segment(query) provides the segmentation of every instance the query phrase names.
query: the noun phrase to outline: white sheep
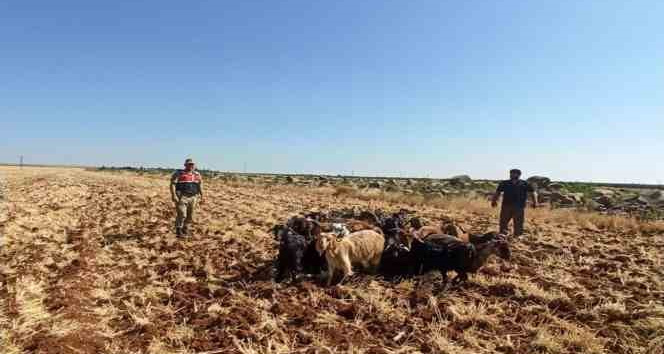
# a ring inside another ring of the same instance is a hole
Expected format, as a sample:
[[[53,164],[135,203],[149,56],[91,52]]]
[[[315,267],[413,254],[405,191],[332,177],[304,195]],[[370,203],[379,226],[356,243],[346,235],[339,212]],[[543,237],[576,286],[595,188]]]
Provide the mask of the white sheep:
[[[373,271],[377,270],[379,265],[384,247],[384,236],[372,230],[362,230],[351,234],[343,238],[339,238],[334,234],[322,234],[318,239],[316,243],[316,249],[321,255],[325,254],[328,266],[328,274],[327,285],[330,286],[334,277],[336,270],[340,270],[343,275],[340,283],[347,277],[353,275],[352,266],[354,263],[360,265],[364,268]]]

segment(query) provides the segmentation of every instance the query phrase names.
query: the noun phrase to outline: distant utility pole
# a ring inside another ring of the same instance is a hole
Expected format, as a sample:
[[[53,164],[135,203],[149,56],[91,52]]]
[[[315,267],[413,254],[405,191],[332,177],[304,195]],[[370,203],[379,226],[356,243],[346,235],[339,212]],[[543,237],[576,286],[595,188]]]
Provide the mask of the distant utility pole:
[[[243,162],[243,169],[245,175],[247,172],[247,163],[245,162]]]
[[[20,155],[20,158],[19,165],[22,170],[24,157],[23,155]]]

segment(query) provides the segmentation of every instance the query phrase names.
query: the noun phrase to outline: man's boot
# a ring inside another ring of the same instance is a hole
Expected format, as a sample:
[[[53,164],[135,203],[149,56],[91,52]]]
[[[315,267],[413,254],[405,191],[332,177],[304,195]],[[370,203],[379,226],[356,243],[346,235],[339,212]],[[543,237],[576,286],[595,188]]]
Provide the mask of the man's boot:
[[[183,236],[183,229],[179,227],[176,227],[176,236],[179,237]]]
[[[187,236],[188,234],[188,229],[186,225],[184,226],[183,226],[182,230],[182,234],[183,236]]]

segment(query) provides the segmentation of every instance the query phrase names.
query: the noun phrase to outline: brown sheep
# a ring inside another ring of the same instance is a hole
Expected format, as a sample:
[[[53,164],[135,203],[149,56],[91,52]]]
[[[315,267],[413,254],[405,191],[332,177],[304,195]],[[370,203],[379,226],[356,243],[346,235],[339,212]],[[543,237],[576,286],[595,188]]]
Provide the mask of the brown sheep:
[[[353,275],[352,264],[358,264],[367,269],[375,272],[378,268],[384,247],[384,236],[372,230],[362,230],[351,234],[343,238],[339,239],[333,234],[322,234],[318,239],[316,243],[316,249],[321,255],[325,254],[328,266],[328,274],[327,285],[330,286],[337,270],[342,271],[342,276],[341,283],[347,277]]]

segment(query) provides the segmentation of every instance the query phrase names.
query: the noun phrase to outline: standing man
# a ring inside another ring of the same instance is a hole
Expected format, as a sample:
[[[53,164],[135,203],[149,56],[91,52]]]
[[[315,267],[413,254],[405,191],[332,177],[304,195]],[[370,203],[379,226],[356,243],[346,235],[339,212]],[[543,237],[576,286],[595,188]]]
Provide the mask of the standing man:
[[[495,193],[492,198],[492,206],[496,208],[499,195],[503,193],[502,203],[500,215],[500,233],[507,235],[509,222],[513,219],[514,229],[514,235],[519,236],[523,234],[523,229],[525,209],[527,201],[527,196],[530,191],[533,203],[533,207],[537,207],[538,201],[536,192],[528,182],[520,179],[521,173],[520,169],[512,169],[510,172],[510,179],[502,182],[499,184]]]
[[[183,170],[178,170],[172,175],[170,187],[171,195],[172,199],[176,206],[176,219],[175,223],[176,231],[176,235],[179,237],[187,234],[188,230],[188,225],[191,224],[196,206],[198,202],[203,203],[203,198],[202,179],[200,173],[195,170],[195,163],[190,158],[185,161]]]

